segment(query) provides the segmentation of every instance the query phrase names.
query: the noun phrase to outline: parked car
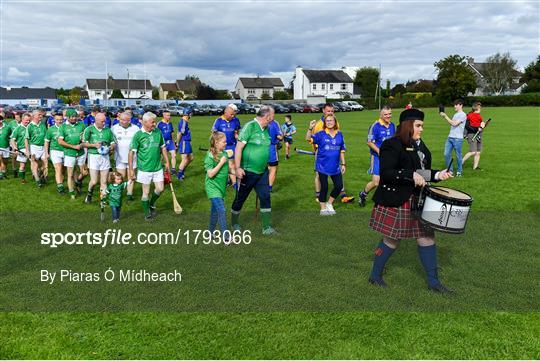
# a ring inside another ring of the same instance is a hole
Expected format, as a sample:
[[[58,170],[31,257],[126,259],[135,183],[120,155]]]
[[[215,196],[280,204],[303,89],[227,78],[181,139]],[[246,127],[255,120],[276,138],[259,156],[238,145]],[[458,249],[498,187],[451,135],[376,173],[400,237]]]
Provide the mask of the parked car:
[[[365,108],[362,105],[355,101],[345,101],[341,102],[344,103],[348,105],[354,111],[361,111]]]
[[[212,115],[217,115],[222,113],[221,108],[216,105],[210,105],[208,106],[209,110],[209,114]]]
[[[300,113],[298,112],[303,112],[304,106],[299,104],[293,104],[295,103],[287,105],[289,106],[289,111],[291,112]]]
[[[352,111],[352,108],[346,104],[342,102],[335,102],[333,103],[334,107],[338,107],[342,110],[341,111],[347,112]]]
[[[305,104],[303,109],[303,113],[312,113],[319,112],[321,108],[315,105]]]
[[[274,109],[276,114],[277,113],[285,113],[289,112],[288,108],[287,108],[280,104],[276,103],[272,104],[268,104],[271,105]]]

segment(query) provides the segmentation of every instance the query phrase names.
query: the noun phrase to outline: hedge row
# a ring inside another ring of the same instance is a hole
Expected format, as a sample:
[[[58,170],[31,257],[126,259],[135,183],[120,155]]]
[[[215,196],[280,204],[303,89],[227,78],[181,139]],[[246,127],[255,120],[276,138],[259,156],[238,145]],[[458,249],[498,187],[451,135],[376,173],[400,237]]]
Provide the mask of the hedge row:
[[[465,106],[471,106],[476,101],[480,101],[483,106],[540,106],[540,93],[524,93],[524,94],[504,96],[470,96],[465,98]],[[422,108],[437,107],[440,103],[436,97],[428,94],[414,95],[416,94],[406,94],[398,96],[384,99],[381,99],[381,104],[387,104],[395,108],[403,108],[410,102],[417,108]],[[378,109],[378,102],[373,99],[363,99],[359,102],[369,109]],[[448,106],[452,104],[444,104]]]

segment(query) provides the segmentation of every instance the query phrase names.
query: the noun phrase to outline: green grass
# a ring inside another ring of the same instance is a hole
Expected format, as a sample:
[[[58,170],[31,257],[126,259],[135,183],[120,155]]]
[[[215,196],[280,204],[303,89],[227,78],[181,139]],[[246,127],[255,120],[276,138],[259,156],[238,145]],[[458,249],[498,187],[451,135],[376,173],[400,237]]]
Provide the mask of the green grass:
[[[282,159],[272,199],[275,223],[282,235],[267,241],[256,235],[251,246],[226,249],[211,247],[139,247],[124,249],[69,248],[48,249],[37,244],[39,231],[87,228],[97,231],[111,226],[109,222],[99,223],[97,205],[88,206],[56,196],[53,185],[40,190],[32,184],[22,185],[15,179],[0,182],[0,201],[2,218],[0,276],[3,291],[0,299],[0,353],[0,358],[333,358],[370,358],[374,359],[411,358],[536,359],[540,357],[537,274],[539,253],[538,236],[540,169],[539,108],[485,108],[482,115],[494,118],[484,137],[481,172],[472,172],[470,162],[465,165],[464,178],[447,181],[447,186],[465,191],[474,197],[473,212],[465,235],[438,235],[442,279],[458,291],[451,299],[427,293],[413,242],[406,242],[388,264],[390,289],[381,292],[366,285],[374,245],[379,237],[366,226],[372,203],[362,210],[355,204],[336,206],[338,216],[320,220],[313,196],[313,158],[294,154],[288,162]],[[82,266],[96,270],[111,264],[126,267],[169,267],[180,263],[188,278],[179,288],[168,285],[120,288],[109,285],[69,285],[51,289],[31,281],[40,267]],[[209,207],[203,188],[202,152],[197,152],[184,182],[175,184],[185,215],[174,217],[169,194],[165,194],[158,205],[161,216],[150,226],[141,222],[139,204],[124,205],[121,229],[132,232],[172,230],[206,226]],[[367,181],[369,158],[365,141],[367,128],[378,116],[373,110],[355,113],[338,114],[348,148],[345,181],[347,190],[355,196]],[[427,109],[424,138],[433,155],[434,167],[443,167],[443,147],[449,127],[432,109]],[[207,146],[212,117],[194,117],[191,122],[194,149]],[[317,115],[293,115],[299,131],[294,146],[308,149],[303,137],[308,121]],[[260,230],[251,213],[255,204],[248,200],[243,220],[255,233]],[[61,302],[80,300],[70,309]],[[234,194],[230,191],[226,202],[229,206]],[[251,117],[242,115],[242,124]]]

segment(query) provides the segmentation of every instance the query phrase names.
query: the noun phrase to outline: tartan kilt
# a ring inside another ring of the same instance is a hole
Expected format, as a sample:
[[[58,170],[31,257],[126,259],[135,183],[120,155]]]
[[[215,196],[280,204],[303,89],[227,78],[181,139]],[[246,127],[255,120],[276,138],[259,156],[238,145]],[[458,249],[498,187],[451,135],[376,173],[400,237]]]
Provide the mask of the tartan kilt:
[[[428,225],[424,225],[420,220],[411,210],[412,201],[414,196],[413,196],[399,207],[389,207],[376,204],[373,208],[369,224],[372,229],[390,238],[395,239],[411,238],[434,237],[434,230]]]

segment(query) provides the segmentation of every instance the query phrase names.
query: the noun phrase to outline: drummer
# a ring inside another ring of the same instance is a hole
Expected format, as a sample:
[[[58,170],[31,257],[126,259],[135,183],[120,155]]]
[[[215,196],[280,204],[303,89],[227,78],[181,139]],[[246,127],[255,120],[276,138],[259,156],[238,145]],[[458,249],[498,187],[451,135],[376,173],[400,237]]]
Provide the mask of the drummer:
[[[452,177],[452,173],[445,170],[440,171],[431,169],[431,154],[421,137],[423,131],[424,115],[422,111],[413,108],[405,110],[400,114],[399,124],[396,135],[383,143],[380,149],[380,184],[375,193],[373,198],[375,205],[373,209],[370,221],[370,228],[383,234],[383,238],[375,250],[375,256],[369,282],[374,285],[382,287],[388,287],[382,277],[384,266],[403,238],[416,238],[418,246],[418,253],[427,276],[428,289],[435,292],[446,293],[452,292],[439,281],[437,271],[437,252],[435,242],[434,231],[431,227],[423,225],[412,213],[411,209],[416,203],[422,187],[428,182],[435,182],[445,180]]]

